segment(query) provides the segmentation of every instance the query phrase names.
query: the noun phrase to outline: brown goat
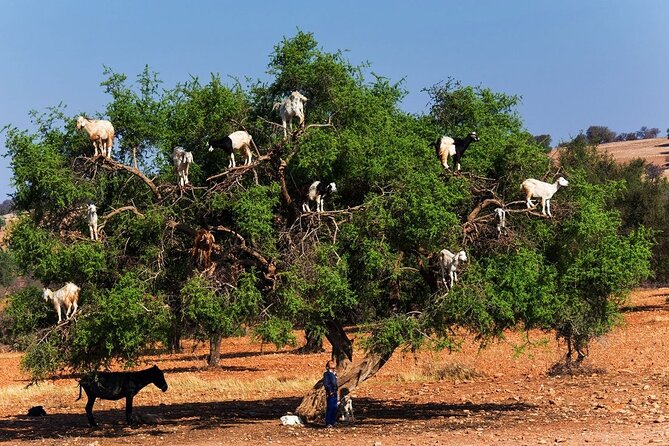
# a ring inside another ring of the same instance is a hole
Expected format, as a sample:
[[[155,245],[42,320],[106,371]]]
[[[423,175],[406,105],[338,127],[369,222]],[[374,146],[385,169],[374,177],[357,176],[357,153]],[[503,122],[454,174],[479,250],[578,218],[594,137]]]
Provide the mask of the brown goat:
[[[195,235],[193,255],[199,268],[204,269],[208,268],[211,264],[211,254],[215,241],[213,234],[205,229],[202,228],[197,231]]]

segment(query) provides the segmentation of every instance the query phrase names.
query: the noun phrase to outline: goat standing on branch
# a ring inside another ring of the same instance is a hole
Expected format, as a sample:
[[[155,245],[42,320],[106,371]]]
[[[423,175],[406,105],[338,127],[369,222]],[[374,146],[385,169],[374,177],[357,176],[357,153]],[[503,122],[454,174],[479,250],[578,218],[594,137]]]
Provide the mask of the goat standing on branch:
[[[87,216],[90,235],[91,240],[98,240],[98,217],[96,207],[93,203],[88,205],[88,211]]]
[[[280,102],[274,103],[273,110],[278,110],[281,118],[284,134],[284,138],[287,138],[287,132],[289,129],[292,135],[292,119],[298,116],[300,127],[304,129],[305,116],[304,107],[308,99],[303,95],[297,91],[293,91],[287,98]]]
[[[457,279],[457,269],[461,262],[467,261],[468,259],[465,251],[461,251],[455,254],[444,248],[439,254],[439,260],[442,276],[442,281],[447,290],[451,290]],[[449,278],[449,282],[446,281],[446,272],[448,272]]]
[[[71,282],[67,282],[62,288],[54,292],[48,288],[43,288],[43,296],[46,302],[50,299],[53,301],[54,308],[58,315],[58,323],[62,322],[61,307],[67,308],[66,315],[66,319],[69,319],[75,313],[78,308],[78,300],[80,288]]]
[[[96,157],[100,153],[103,157],[110,158],[114,137],[114,128],[109,120],[96,120],[88,119],[83,116],[78,116],[76,123],[77,130],[84,128],[89,135],[89,137],[93,144]]]
[[[195,236],[193,252],[194,258],[195,256],[197,266],[201,269],[207,269],[211,264],[211,254],[215,241],[213,234],[209,231],[201,227],[196,233]]]
[[[243,151],[246,158],[245,161],[245,165],[251,165],[252,159],[251,144],[255,145],[252,137],[247,131],[240,130],[232,133],[224,138],[220,139],[209,140],[208,144],[210,153],[216,148],[223,149],[229,156],[230,160],[227,168],[232,168],[236,167],[234,152],[236,151],[240,152]]]
[[[534,197],[541,198],[542,208],[542,214],[552,217],[550,209],[550,200],[560,187],[565,187],[569,185],[568,181],[562,177],[559,177],[558,180],[551,184],[531,178],[524,181],[521,185],[521,191],[523,191],[526,197],[526,202],[528,210],[536,205],[530,199]]]
[[[465,138],[453,138],[446,136],[441,137],[435,141],[434,146],[437,156],[440,160],[442,165],[446,170],[450,169],[448,165],[448,157],[451,156],[456,167],[456,171],[460,171],[461,166],[460,163],[462,157],[469,146],[473,142],[477,142],[480,140],[476,133],[477,132],[472,132]]]
[[[336,184],[332,182],[326,185],[320,181],[316,181],[311,184],[307,191],[303,195],[302,212],[311,212],[309,201],[316,201],[316,212],[323,212],[324,210],[323,206],[324,202],[324,198],[332,193],[337,191]]]
[[[500,207],[499,207],[494,210],[495,217],[497,222],[496,226],[498,234],[498,237],[501,237],[502,233],[507,233],[506,225],[506,221],[507,211]]]
[[[188,173],[189,175],[189,166],[193,161],[193,157],[192,152],[185,151],[183,147],[178,146],[174,148],[172,157],[173,161],[174,169],[177,175],[178,179],[179,186],[183,187],[187,184],[189,184]]]

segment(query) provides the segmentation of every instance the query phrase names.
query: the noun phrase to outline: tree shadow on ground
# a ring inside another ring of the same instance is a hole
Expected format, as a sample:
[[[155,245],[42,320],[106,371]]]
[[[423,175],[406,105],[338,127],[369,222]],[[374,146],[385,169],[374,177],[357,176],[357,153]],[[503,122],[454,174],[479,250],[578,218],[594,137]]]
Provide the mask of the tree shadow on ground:
[[[0,420],[0,441],[26,441],[46,439],[61,439],[65,437],[116,438],[138,435],[149,436],[173,435],[179,430],[225,429],[233,426],[265,421],[275,421],[278,425],[280,417],[298,406],[300,398],[289,397],[261,400],[190,403],[135,407],[134,414],[155,414],[163,420],[159,425],[147,425],[127,426],[124,419],[124,411],[120,409],[94,410],[94,414],[100,427],[96,429],[89,429],[82,402],[80,414],[58,413],[36,418],[21,416]],[[501,403],[471,403],[453,404],[437,402],[425,403],[412,403],[361,398],[356,398],[356,407],[361,410],[355,423],[358,427],[386,425],[392,420],[424,420],[449,417],[469,417],[471,413],[478,416],[478,422],[492,422],[510,412],[522,412],[536,407],[523,402]],[[322,423],[307,423],[308,428],[322,428]]]

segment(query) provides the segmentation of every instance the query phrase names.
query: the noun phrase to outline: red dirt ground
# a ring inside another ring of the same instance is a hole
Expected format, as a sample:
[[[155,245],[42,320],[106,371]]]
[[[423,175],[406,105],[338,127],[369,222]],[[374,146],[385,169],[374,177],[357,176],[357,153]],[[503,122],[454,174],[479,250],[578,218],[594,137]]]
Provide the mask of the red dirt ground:
[[[547,369],[561,357],[563,349],[551,336],[533,332],[529,339],[536,344],[515,356],[514,347],[528,340],[517,334],[509,334],[506,340],[480,351],[470,342],[459,353],[396,354],[380,373],[353,393],[357,420],[328,430],[314,423],[297,429],[279,425],[278,417],[295,408],[304,392],[319,376],[328,354],[297,355],[289,351],[260,351],[260,346],[243,337],[225,341],[220,368],[204,369],[204,348],[173,356],[162,355],[150,359],[164,369],[171,388],[164,394],[154,388],[143,390],[135,400],[135,412],[158,414],[162,419],[161,424],[125,427],[121,402],[96,402],[95,412],[100,429],[89,430],[84,413],[84,400],[74,401],[78,395],[75,380],[65,378],[25,391],[26,377],[19,372],[20,353],[2,353],[0,361],[0,443],[18,445],[172,445],[187,444],[192,446],[233,445],[363,445],[525,445],[546,444],[587,445],[669,444],[669,303],[669,288],[636,291],[624,313],[625,324],[591,345],[584,375],[549,376]],[[477,373],[474,378],[434,377],[454,364]],[[33,419],[23,416],[31,405],[43,405],[49,416]]]

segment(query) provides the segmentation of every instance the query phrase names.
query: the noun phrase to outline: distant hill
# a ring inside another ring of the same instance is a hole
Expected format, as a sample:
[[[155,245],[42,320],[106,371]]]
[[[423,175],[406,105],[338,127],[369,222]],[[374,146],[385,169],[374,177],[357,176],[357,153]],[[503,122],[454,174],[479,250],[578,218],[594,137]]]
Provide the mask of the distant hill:
[[[0,249],[4,248],[5,246],[4,240],[7,227],[11,224],[12,221],[16,219],[16,218],[15,214],[11,213],[10,214],[0,215],[4,220],[5,221],[5,225],[1,228],[0,229]]]
[[[598,150],[607,152],[613,156],[616,161],[621,162],[627,162],[635,158],[642,158],[652,164],[662,168],[665,176],[669,178],[669,139],[665,138],[656,138],[641,140],[616,142],[598,145]]]
[[[665,138],[656,138],[652,139],[648,139],[607,143],[598,146],[598,151],[609,153],[617,162],[624,163],[636,158],[642,158],[652,164],[662,168],[664,177],[669,178],[669,139]],[[552,158],[556,157],[560,149],[553,149],[550,154]]]

